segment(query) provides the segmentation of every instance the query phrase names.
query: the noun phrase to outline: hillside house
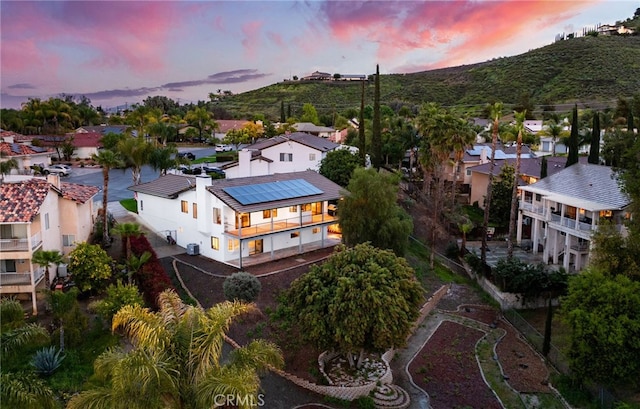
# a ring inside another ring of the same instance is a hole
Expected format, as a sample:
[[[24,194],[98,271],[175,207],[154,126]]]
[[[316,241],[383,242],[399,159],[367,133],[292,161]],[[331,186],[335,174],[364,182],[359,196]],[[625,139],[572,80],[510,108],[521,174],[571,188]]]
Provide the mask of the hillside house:
[[[624,220],[630,217],[628,210],[630,200],[621,190],[613,170],[609,167],[584,163],[577,163],[533,184],[519,188],[519,208],[517,226],[517,241],[530,240],[534,254],[542,252],[544,261],[551,264],[560,264],[569,272],[579,271],[587,266],[592,248],[591,237],[602,220],[610,220],[620,231],[624,231]]]
[[[31,295],[33,313],[37,315],[36,296],[37,289],[44,280],[45,268],[31,262],[34,253],[38,250],[57,250],[66,256],[75,246],[77,241],[87,241],[93,229],[94,209],[93,197],[100,191],[98,187],[61,182],[57,175],[49,175],[47,179],[32,177],[17,177],[7,178],[0,186],[0,294],[27,294]],[[49,270],[51,280],[55,277],[56,267]]]
[[[173,237],[172,232],[176,232],[174,238],[179,245],[197,253],[209,258],[241,268],[245,265],[303,253],[318,248],[327,247],[337,244],[340,239],[331,232],[338,219],[329,207],[329,202],[340,199],[341,187],[314,171],[304,171],[251,177],[240,177],[232,179],[212,179],[206,176],[166,175],[150,182],[128,187],[136,193],[140,218],[155,231],[164,232]]]

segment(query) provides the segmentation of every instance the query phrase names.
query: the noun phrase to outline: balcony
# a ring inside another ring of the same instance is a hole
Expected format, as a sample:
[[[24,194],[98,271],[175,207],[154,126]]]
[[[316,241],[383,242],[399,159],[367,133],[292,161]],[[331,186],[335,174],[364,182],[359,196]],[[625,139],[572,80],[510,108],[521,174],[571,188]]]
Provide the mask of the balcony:
[[[545,207],[539,205],[535,205],[531,202],[521,201],[520,204],[520,209],[534,213],[540,214],[542,215],[546,214],[545,209]]]
[[[589,231],[593,230],[593,226],[590,220],[585,218],[577,221],[573,218],[562,217],[561,215],[556,214],[552,213],[550,222],[553,224],[558,224],[561,226],[576,230],[585,231]]]
[[[31,285],[31,274],[28,272],[24,273],[6,272],[2,272],[0,275],[0,286],[4,287],[7,286]],[[34,270],[34,284],[38,284],[44,277],[45,270],[43,268],[39,268]]]
[[[274,220],[273,222],[261,223],[238,229],[230,229],[229,223],[226,227],[226,234],[236,238],[246,238],[297,229],[298,228],[308,226],[326,224],[332,224],[338,221],[337,217],[326,214],[320,214],[316,215],[302,216],[302,224],[300,217],[278,220]]]
[[[35,249],[42,243],[42,240],[40,232],[38,232],[30,238],[20,238],[0,239],[0,251],[4,252],[13,251],[11,252],[20,251],[27,251]]]

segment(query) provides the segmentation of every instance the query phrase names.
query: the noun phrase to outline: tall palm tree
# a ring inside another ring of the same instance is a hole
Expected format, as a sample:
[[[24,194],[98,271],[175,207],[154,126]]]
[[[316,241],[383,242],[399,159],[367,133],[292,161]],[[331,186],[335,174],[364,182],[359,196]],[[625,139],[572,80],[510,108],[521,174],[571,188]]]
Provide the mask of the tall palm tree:
[[[50,280],[49,267],[52,265],[60,265],[63,261],[63,257],[61,253],[57,250],[38,250],[33,253],[32,259],[32,263],[37,264],[45,268],[45,286],[48,290],[50,287]]]
[[[518,182],[520,178],[521,155],[522,147],[522,141],[524,129],[524,122],[526,118],[526,111],[515,112],[515,117],[516,121],[515,130],[517,131],[516,150],[516,160],[514,176],[514,181],[512,193],[512,199],[510,213],[510,215],[508,249],[508,258],[513,258],[513,253],[514,243],[516,239],[516,219],[518,204]]]
[[[9,175],[13,169],[18,169],[18,163],[15,158],[13,158],[3,161],[0,162],[0,182],[1,184],[4,180],[5,175]]]
[[[118,349],[110,350],[101,355],[94,364],[96,378],[100,385],[73,397],[68,405],[69,409],[90,408],[210,408],[220,404],[219,395],[228,395],[245,398],[239,408],[251,408],[250,396],[256,398],[260,387],[259,374],[273,367],[280,367],[284,364],[281,353],[275,345],[262,341],[255,341],[234,351],[222,361],[222,348],[226,333],[234,319],[242,314],[255,310],[255,305],[232,302],[218,304],[207,310],[184,304],[175,292],[168,290],[159,295],[159,312],[153,312],[145,307],[126,305],[113,318],[112,329],[124,332],[134,347],[128,353]]]
[[[103,202],[102,206],[103,228],[103,245],[108,246],[110,245],[110,238],[108,228],[108,211],[107,213],[108,195],[109,171],[114,168],[123,167],[124,163],[116,153],[108,149],[104,149],[95,154],[92,155],[92,159],[99,165],[102,167],[103,181]]]
[[[187,123],[192,126],[198,129],[199,133],[199,137],[202,142],[203,136],[203,130],[212,130],[218,128],[218,125],[213,118],[213,114],[203,107],[197,107],[187,112],[184,118]]]
[[[466,149],[472,145],[475,139],[476,134],[468,120],[464,118],[451,116],[451,122],[454,126],[450,129],[448,138],[451,150],[454,155],[453,169],[454,173],[452,191],[453,200],[455,204],[460,164],[464,156]]]
[[[485,202],[482,235],[481,259],[483,269],[486,262],[487,234],[493,188],[493,184],[495,164],[495,153],[497,146],[497,142],[499,134],[500,120],[502,116],[503,106],[503,102],[495,102],[490,108],[490,114],[493,121],[492,126],[492,141],[489,168],[489,180]]]
[[[139,224],[134,222],[126,222],[124,223],[120,223],[112,229],[112,233],[119,235],[121,237],[122,245],[122,258],[126,260],[129,256],[130,252],[130,241],[131,237],[137,237],[144,234]]]
[[[174,156],[178,151],[174,144],[169,144],[168,146],[154,149],[150,154],[149,159],[149,163],[154,170],[160,170],[161,175],[165,175],[170,168],[177,166],[179,161]]]
[[[136,138],[127,138],[120,141],[117,146],[117,151],[124,161],[126,167],[131,169],[132,173],[132,181],[135,186],[141,183],[141,170],[142,166],[148,163],[150,155],[154,148],[141,137]]]

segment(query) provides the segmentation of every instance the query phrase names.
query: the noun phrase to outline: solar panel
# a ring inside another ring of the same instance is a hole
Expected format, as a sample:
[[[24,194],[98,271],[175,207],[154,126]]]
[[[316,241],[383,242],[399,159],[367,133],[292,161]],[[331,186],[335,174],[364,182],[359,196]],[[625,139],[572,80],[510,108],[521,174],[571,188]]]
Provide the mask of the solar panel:
[[[247,205],[308,196],[320,194],[324,192],[302,179],[296,179],[292,180],[282,181],[250,185],[223,188],[221,189],[243,205]]]

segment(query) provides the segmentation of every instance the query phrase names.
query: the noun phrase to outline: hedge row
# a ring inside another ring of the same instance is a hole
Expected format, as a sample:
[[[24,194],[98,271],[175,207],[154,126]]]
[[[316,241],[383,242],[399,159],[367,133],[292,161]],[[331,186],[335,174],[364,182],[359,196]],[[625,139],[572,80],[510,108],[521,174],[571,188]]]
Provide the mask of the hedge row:
[[[130,251],[138,257],[146,251],[152,255],[148,262],[144,264],[143,268],[134,277],[140,289],[144,296],[146,303],[156,310],[158,307],[157,302],[158,296],[161,292],[167,289],[175,289],[170,278],[159,261],[155,252],[148,240],[144,235],[130,238]]]

